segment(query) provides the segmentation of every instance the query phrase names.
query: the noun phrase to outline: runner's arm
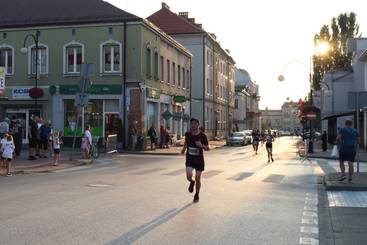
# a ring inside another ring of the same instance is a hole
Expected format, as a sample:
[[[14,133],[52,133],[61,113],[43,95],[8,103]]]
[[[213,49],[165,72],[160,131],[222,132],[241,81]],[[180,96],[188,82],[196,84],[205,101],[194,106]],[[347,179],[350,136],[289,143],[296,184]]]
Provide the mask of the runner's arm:
[[[186,135],[185,138],[184,145],[181,151],[181,154],[185,154],[185,153],[187,146]]]

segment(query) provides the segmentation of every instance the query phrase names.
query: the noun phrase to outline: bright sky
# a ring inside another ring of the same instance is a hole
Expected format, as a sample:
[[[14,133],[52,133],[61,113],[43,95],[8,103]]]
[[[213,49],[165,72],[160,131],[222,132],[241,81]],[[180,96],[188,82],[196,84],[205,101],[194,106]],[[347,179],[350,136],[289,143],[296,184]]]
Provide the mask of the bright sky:
[[[332,18],[344,12],[353,12],[357,14],[357,20],[360,25],[360,31],[365,38],[367,34],[367,17],[364,0],[241,0],[228,0],[224,1],[214,0],[165,0],[173,12],[189,12],[189,17],[195,18],[197,23],[202,23],[206,31],[215,33],[223,48],[229,49],[237,67],[247,70],[254,81],[260,85],[260,93],[261,97],[260,108],[279,109],[287,97],[297,102],[300,97],[304,98],[309,89],[310,57],[314,51],[313,44],[314,34],[319,32],[321,26],[325,24],[329,25]],[[106,0],[114,5],[126,11],[145,18],[161,8],[161,0]],[[284,67],[288,62],[292,62],[284,68],[283,73],[285,80],[281,83],[277,79]]]

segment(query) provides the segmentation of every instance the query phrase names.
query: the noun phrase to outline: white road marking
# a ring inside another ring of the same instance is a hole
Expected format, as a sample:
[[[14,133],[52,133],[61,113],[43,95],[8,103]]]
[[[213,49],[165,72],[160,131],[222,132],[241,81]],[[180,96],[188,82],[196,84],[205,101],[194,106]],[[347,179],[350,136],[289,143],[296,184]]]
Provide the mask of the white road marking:
[[[301,229],[301,233],[309,233],[318,235],[319,232],[318,227],[308,226],[302,226]]]
[[[317,239],[305,237],[301,237],[299,243],[303,245],[317,245],[319,244],[319,240]]]

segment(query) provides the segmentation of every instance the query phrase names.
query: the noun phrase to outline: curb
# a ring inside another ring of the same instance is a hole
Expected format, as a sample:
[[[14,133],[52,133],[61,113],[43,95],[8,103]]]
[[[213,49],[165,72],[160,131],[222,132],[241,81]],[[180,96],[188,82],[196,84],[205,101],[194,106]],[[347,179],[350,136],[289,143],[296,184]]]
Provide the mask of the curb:
[[[326,180],[326,176],[323,176],[323,184],[325,188],[326,191],[367,191],[367,185],[361,185],[355,186],[357,185],[349,184],[345,183],[346,184],[344,185],[336,185],[331,182],[332,181]],[[344,182],[342,182],[340,183],[344,183]]]

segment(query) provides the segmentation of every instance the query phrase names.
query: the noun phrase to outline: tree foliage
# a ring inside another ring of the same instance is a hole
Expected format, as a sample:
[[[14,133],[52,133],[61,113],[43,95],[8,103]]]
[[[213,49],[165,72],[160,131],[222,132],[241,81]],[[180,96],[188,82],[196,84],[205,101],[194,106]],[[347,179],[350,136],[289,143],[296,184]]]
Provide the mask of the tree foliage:
[[[320,29],[319,33],[315,34],[314,39],[314,46],[316,47],[319,43],[323,42],[327,42],[329,45],[329,49],[327,53],[322,55],[314,54],[312,58],[313,63],[312,86],[315,90],[320,90],[320,83],[323,79],[323,75],[327,72],[334,69],[341,69],[348,68],[351,64],[352,55],[347,53],[347,42],[348,38],[360,37],[359,30],[359,25],[357,22],[355,13],[351,12],[352,13],[346,13],[340,14],[337,18],[333,18],[330,25],[323,25]]]

